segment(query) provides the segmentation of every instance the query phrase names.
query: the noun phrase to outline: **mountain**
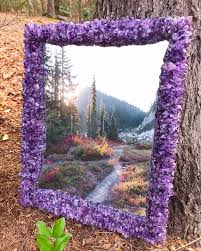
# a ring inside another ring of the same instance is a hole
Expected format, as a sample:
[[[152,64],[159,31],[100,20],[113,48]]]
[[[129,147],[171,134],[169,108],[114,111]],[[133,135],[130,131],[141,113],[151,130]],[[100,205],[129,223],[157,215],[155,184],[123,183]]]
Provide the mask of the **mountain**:
[[[107,112],[114,112],[116,116],[117,120],[117,124],[119,129],[134,128],[138,127],[141,124],[145,117],[146,113],[139,109],[139,108],[119,99],[112,96],[107,95],[97,90],[97,107],[99,108],[102,101],[104,104],[105,108]],[[90,87],[86,87],[80,92],[78,96],[77,103],[81,118],[82,121],[84,114],[86,114],[87,107],[90,94]]]
[[[142,122],[142,124],[137,128],[136,133],[139,134],[144,133],[142,132],[148,131],[154,128],[155,113],[156,111],[156,101],[154,101],[154,102],[151,106],[144,119]]]
[[[130,130],[126,130],[122,132],[119,134],[119,138],[128,143],[128,142],[131,143],[151,144],[153,142],[154,130],[154,124],[156,108],[156,101],[154,101],[141,124],[136,128]]]

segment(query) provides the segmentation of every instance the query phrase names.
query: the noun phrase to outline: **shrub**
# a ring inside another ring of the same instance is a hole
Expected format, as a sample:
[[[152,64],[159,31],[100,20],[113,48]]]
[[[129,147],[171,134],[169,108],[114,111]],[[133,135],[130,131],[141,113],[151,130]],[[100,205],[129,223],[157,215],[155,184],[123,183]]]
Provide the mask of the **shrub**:
[[[107,161],[87,162],[86,163],[75,161],[69,161],[47,170],[42,174],[39,183],[39,187],[44,188],[48,188],[56,190],[59,189],[63,190],[73,195],[77,195],[81,197],[85,197],[88,193],[94,189],[97,183],[110,173],[113,169],[113,166],[109,165],[110,164],[104,163]]]
[[[113,151],[111,147],[109,146],[108,141],[104,138],[99,145],[98,143],[97,146],[96,146],[98,150],[102,156],[110,157],[113,153]]]
[[[140,208],[142,207],[139,208],[133,212],[138,215],[145,216],[146,214],[146,208],[142,208],[144,207]]]
[[[108,141],[104,138],[93,139],[88,137],[84,137],[79,135],[69,135],[64,138],[61,142],[55,145],[49,145],[46,151],[46,156],[50,157],[50,156],[54,155],[54,156],[53,160],[58,159],[55,155],[67,154],[67,153],[72,154],[72,159],[73,157],[77,159],[86,160],[84,161],[91,160],[99,160],[101,159],[110,157],[112,154],[112,149],[109,145]]]
[[[82,146],[76,146],[78,147],[74,147],[71,153],[76,159],[80,159],[82,156],[84,152],[84,150]]]
[[[72,134],[70,135],[69,135],[64,138],[62,143],[65,145],[72,146],[73,146],[77,145],[76,140],[76,139],[80,137],[81,136],[77,136]]]
[[[119,183],[115,185],[111,194],[111,200],[114,205],[119,208],[127,210],[129,208],[132,212],[136,214],[137,213],[143,215],[145,214],[146,200],[146,194],[148,186],[147,175],[147,169],[142,166],[141,167],[141,163],[138,163],[138,165],[128,165],[121,174],[120,176]]]
[[[151,143],[146,143],[148,144],[135,144],[135,148],[139,150],[151,150],[153,146]]]
[[[109,145],[107,141],[105,139],[99,140],[98,141],[93,139],[85,138],[78,137],[75,137],[73,141],[77,143],[77,147],[74,148],[72,152],[75,158],[80,159],[85,161],[89,161],[98,160],[110,157],[112,154],[112,149]]]
[[[61,184],[62,174],[60,168],[56,167],[53,168],[49,170],[46,170],[42,175],[39,182],[39,186],[42,188],[59,189],[61,188]]]
[[[98,160],[104,157],[101,153],[98,147],[96,146],[98,145],[91,144],[89,145],[83,146],[83,153],[81,157],[82,160],[87,161]]]
[[[45,155],[48,156],[52,154],[65,154],[69,151],[70,147],[69,145],[61,143],[57,143],[59,144],[53,144],[48,146],[46,150]]]
[[[131,154],[133,155],[128,156],[130,155],[121,155],[119,159],[121,162],[132,163],[142,162],[146,162],[150,160],[150,157],[148,156],[142,156],[135,154],[137,155]]]
[[[97,159],[108,158],[113,154],[112,149],[109,145],[107,141],[108,140],[103,139],[99,144],[95,143],[90,144],[85,146],[84,154],[83,158],[86,159],[90,160]]]
[[[138,195],[140,196],[136,196],[133,198],[129,198],[128,201],[131,206],[134,206],[145,205],[146,201],[146,197],[144,196]]]
[[[51,169],[46,172],[42,175],[42,180],[45,182],[51,182],[60,171],[59,167],[55,167]]]
[[[73,160],[73,156],[72,155],[68,153],[69,154],[55,154],[56,153],[49,155],[47,160],[46,158],[46,164],[49,164],[54,163],[60,161],[68,161]]]
[[[119,191],[126,192],[147,192],[147,180],[146,182],[143,178],[139,177],[135,177],[134,179],[131,179],[127,181],[119,183],[116,187],[116,191],[121,190]]]

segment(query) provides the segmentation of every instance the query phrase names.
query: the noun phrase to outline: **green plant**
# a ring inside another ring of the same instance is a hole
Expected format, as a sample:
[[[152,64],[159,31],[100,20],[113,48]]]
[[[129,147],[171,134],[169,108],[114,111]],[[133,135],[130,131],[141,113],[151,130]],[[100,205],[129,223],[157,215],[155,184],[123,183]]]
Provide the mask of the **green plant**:
[[[40,251],[63,251],[69,241],[72,236],[70,233],[65,234],[65,219],[63,218],[61,218],[56,221],[55,222],[52,228],[46,226],[45,222],[41,221],[37,221],[36,225],[38,229],[37,240],[37,244],[39,248]]]

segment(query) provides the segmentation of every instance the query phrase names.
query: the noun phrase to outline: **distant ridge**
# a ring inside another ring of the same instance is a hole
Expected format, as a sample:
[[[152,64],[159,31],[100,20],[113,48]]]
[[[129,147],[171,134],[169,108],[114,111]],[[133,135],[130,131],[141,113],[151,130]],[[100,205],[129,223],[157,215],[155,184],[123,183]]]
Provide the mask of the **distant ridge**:
[[[116,115],[118,127],[119,129],[134,128],[138,127],[142,122],[144,119],[146,115],[146,113],[137,107],[127,103],[127,102],[121,100],[112,96],[107,95],[97,90],[97,105],[98,109],[100,107],[100,103],[103,102],[105,106],[106,111],[110,112],[114,111]],[[90,93],[90,87],[85,87],[87,88],[82,89],[78,96],[78,101],[77,103],[81,118],[81,120],[86,112],[88,101]]]

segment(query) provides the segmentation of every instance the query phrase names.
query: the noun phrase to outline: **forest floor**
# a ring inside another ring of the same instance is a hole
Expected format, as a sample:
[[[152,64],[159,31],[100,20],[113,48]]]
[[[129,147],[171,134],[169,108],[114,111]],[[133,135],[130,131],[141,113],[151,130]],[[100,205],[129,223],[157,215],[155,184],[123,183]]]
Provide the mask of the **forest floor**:
[[[35,239],[36,229],[35,224],[37,220],[43,220],[51,226],[55,218],[52,214],[45,214],[36,209],[24,208],[19,204],[19,174],[21,166],[20,163],[20,146],[21,144],[20,129],[22,98],[21,94],[22,90],[23,68],[23,36],[24,24],[32,22],[40,24],[55,22],[54,20],[43,17],[35,17],[31,18],[23,15],[18,16],[16,20],[9,25],[1,28],[5,15],[0,12],[0,106],[0,251],[32,251],[36,250]],[[156,246],[149,245],[137,239],[125,239],[120,235],[95,228],[89,226],[85,226],[71,220],[67,220],[67,230],[74,235],[67,249],[65,250],[78,251],[98,251],[111,250],[122,251],[171,250],[172,247],[179,247],[185,243],[177,237],[168,237],[167,243]],[[10,14],[8,18],[10,22],[15,17]]]

